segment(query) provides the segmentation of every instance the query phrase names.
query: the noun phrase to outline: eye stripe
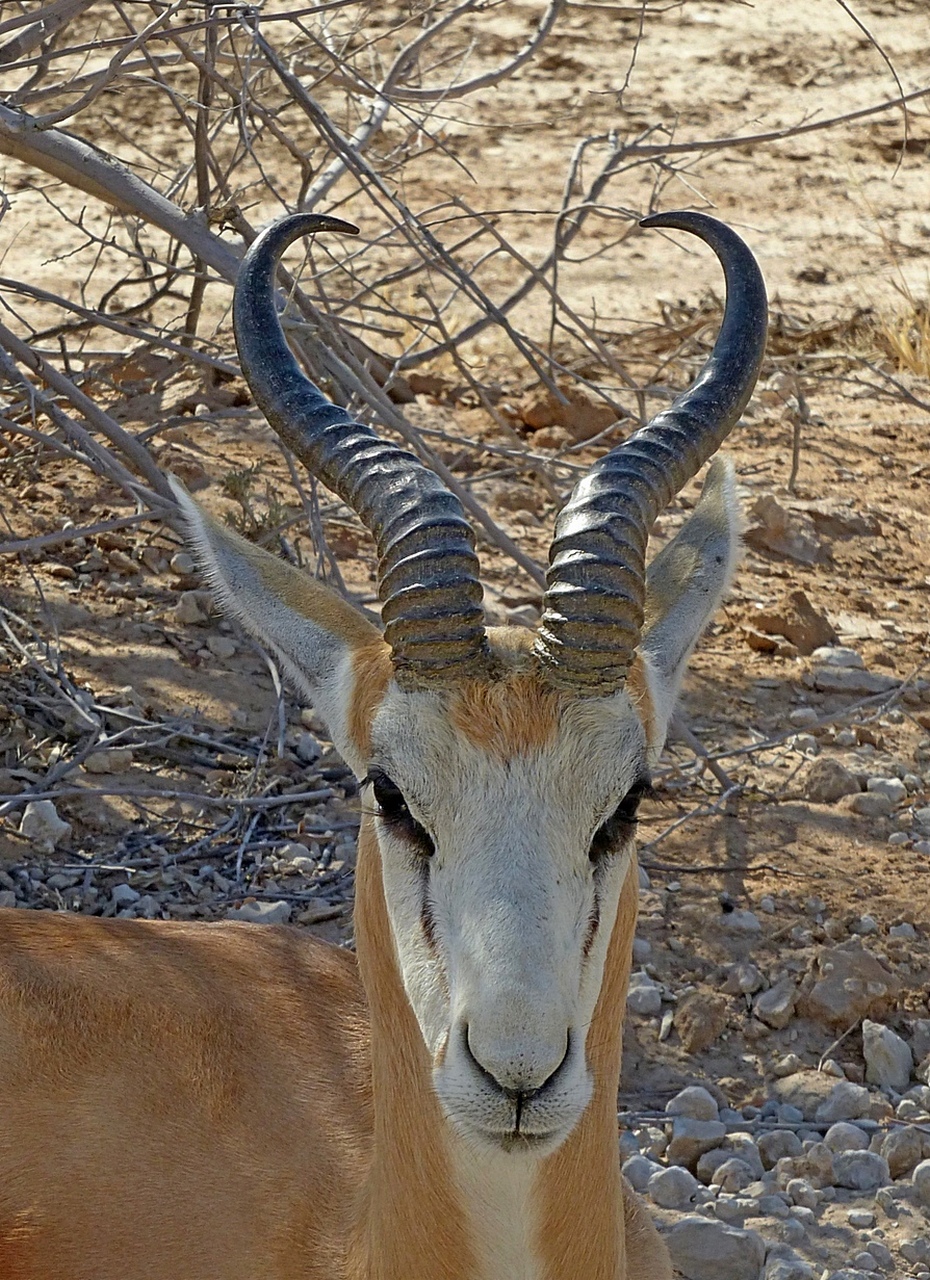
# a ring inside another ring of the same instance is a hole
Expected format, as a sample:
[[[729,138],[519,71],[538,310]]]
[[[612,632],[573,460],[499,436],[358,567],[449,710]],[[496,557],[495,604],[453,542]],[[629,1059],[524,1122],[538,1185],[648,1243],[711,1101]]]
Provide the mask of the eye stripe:
[[[635,833],[637,821],[637,813],[641,800],[652,793],[651,782],[646,776],[635,781],[612,814],[604,821],[594,834],[589,851],[589,859],[596,865],[616,850],[617,846],[632,838]]]
[[[383,770],[371,769],[363,784],[370,784],[379,809],[378,818],[394,832],[413,846],[418,854],[426,858],[431,857],[435,851],[433,840],[423,825],[413,817],[401,790]]]

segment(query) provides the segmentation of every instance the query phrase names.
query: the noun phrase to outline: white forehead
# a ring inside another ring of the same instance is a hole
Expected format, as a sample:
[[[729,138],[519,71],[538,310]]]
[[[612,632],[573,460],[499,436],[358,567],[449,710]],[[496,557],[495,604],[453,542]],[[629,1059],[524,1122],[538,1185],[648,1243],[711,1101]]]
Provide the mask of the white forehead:
[[[509,827],[515,814],[564,814],[567,821],[596,825],[605,818],[646,770],[646,736],[640,720],[626,692],[607,698],[566,701],[553,717],[551,706],[540,704],[540,714],[545,720],[536,736],[525,722],[532,709],[532,699],[521,698],[522,733],[507,715],[506,691],[501,697],[504,712],[497,724],[493,713],[481,715],[479,723],[463,722],[462,707],[453,710],[454,694],[404,691],[392,683],[375,717],[372,730],[370,768],[381,768],[398,785],[422,822],[462,821],[486,831],[507,816]]]

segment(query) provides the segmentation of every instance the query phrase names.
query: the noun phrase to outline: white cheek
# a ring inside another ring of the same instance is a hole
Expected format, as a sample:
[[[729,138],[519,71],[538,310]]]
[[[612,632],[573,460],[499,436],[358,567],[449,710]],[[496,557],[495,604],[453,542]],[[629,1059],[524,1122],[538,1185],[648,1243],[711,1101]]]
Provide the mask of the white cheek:
[[[600,897],[600,922],[582,975],[580,995],[580,1009],[585,1027],[589,1026],[595,1010],[603,979],[606,958],[618,911],[620,898],[627,877],[631,871],[633,847],[632,841],[629,846],[617,854],[605,878]]]
[[[410,849],[381,829],[378,834],[382,855],[382,871],[386,903],[405,990],[431,1056],[435,1058],[445,1042],[449,1024],[449,1002],[438,947],[434,950],[427,940],[422,921],[424,885],[421,873],[411,867]]]

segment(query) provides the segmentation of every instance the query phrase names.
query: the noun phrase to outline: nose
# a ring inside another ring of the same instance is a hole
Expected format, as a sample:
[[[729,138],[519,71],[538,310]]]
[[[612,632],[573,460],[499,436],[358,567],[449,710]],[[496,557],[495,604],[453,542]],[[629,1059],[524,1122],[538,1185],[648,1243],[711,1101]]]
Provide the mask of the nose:
[[[462,1034],[463,1047],[466,1055],[481,1074],[506,1094],[527,1100],[551,1083],[564,1066],[569,1056],[571,1045],[571,1031],[566,1029],[564,1040],[555,1045],[528,1037],[518,1042],[496,1045],[484,1044],[480,1035],[473,1025],[464,1022]]]

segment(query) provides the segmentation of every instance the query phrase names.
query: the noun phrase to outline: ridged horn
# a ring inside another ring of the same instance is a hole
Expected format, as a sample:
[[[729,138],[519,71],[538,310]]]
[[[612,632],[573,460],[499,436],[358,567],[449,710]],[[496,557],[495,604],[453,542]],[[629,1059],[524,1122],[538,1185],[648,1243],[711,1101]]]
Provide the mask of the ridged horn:
[[[233,319],[241,366],[257,405],[281,439],[315,476],[354,509],[375,539],[379,557],[378,577],[384,627],[398,681],[406,688],[423,688],[485,671],[488,662],[481,589],[474,536],[457,498],[414,455],[380,438],[368,427],[353,421],[346,410],[330,402],[300,368],[285,339],[275,304],[275,272],[282,253],[296,238],[324,230],[357,233],[356,226],[332,217],[298,212],[279,219],[259,234],[242,261],[234,294]]]
[[[720,445],[742,413],[754,387],[764,353],[767,325],[767,298],[762,274],[749,248],[736,233],[716,219],[698,212],[670,212],[644,218],[640,226],[686,230],[712,247],[724,270],[727,299],[722,324],[712,353],[692,386],[663,411],[597,462],[576,487],[558,519],[551,549],[543,611],[535,649],[547,678],[556,687],[579,696],[607,696],[621,689],[640,637],[644,614],[646,542],[656,517]]]

